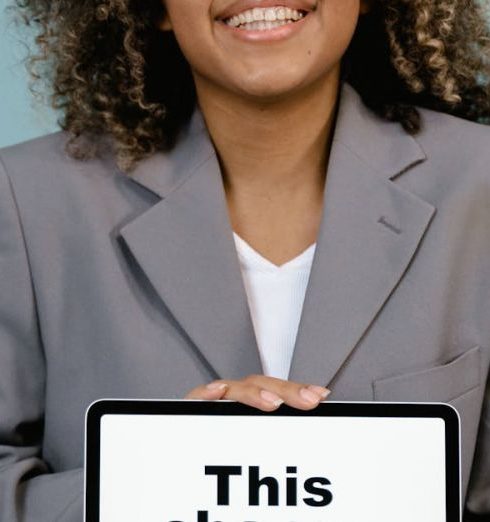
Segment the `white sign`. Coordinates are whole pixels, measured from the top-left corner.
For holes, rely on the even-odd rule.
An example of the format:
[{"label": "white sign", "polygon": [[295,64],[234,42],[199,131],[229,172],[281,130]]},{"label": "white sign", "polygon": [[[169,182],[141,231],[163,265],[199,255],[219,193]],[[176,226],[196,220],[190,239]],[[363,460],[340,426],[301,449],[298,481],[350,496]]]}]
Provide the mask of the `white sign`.
[{"label": "white sign", "polygon": [[100,522],[446,522],[445,486],[445,424],[441,418],[300,417],[173,415],[118,415],[103,415],[101,420],[100,489]]}]

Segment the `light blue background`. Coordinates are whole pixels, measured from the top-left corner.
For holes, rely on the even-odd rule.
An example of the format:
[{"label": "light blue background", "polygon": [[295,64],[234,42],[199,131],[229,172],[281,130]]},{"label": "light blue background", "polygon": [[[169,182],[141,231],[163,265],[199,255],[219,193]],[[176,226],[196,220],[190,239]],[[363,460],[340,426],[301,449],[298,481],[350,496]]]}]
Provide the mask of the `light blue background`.
[{"label": "light blue background", "polygon": [[56,117],[55,113],[47,107],[34,101],[29,91],[28,85],[29,79],[22,60],[26,55],[25,43],[29,41],[26,31],[14,24],[12,13],[5,11],[6,7],[11,4],[11,0],[0,0],[0,147],[8,145],[25,140],[57,130]]}]

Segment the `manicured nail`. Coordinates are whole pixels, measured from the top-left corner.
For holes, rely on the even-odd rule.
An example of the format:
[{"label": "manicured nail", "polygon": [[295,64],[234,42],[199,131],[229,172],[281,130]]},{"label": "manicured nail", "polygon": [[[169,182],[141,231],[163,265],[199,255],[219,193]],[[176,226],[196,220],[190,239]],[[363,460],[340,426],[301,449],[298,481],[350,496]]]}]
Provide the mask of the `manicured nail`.
[{"label": "manicured nail", "polygon": [[311,404],[316,404],[320,401],[320,397],[315,393],[309,389],[304,387],[300,389],[300,394],[303,399],[307,402]]},{"label": "manicured nail", "polygon": [[261,397],[266,401],[273,404],[273,405],[277,407],[284,403],[284,401],[276,394],[267,390],[261,390],[260,393]]},{"label": "manicured nail", "polygon": [[324,399],[332,392],[329,389],[321,386],[313,385],[309,385],[307,388],[312,391],[318,395],[323,399]]},{"label": "manicured nail", "polygon": [[206,387],[207,389],[215,391],[216,390],[222,390],[228,386],[228,384],[226,383],[214,382],[212,382],[206,385]]}]

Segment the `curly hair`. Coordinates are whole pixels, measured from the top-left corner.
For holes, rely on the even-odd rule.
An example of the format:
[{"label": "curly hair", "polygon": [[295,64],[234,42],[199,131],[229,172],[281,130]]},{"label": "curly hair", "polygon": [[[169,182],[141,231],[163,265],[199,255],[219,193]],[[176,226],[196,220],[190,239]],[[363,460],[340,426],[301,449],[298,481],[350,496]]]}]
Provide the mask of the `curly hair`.
[{"label": "curly hair", "polygon": [[[136,162],[158,150],[170,150],[178,138],[179,132],[189,120],[196,104],[196,93],[190,68],[172,33],[159,31],[155,22],[166,14],[161,0],[14,0],[24,22],[36,30],[35,40],[38,50],[29,59],[32,78],[48,80],[52,105],[61,111],[60,126],[72,136],[66,146],[74,157],[85,158],[93,155],[102,136],[111,136],[120,168],[129,172]],[[371,0],[372,6],[369,13],[361,17],[350,45],[342,59],[342,79],[349,82],[358,91],[366,105],[383,118],[400,123],[409,134],[419,133],[422,124],[417,105],[476,121],[486,121],[490,115],[490,31],[484,7],[476,0]]]}]

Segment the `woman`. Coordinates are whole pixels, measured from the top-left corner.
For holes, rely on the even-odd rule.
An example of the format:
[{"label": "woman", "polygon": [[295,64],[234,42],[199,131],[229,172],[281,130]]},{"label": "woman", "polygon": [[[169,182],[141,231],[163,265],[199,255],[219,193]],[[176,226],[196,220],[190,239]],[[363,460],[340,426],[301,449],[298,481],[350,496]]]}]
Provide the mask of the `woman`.
[{"label": "woman", "polygon": [[131,1],[19,0],[26,21],[39,27],[39,55],[32,58],[33,74],[52,79],[55,105],[62,110],[64,131],[1,151],[0,240],[0,521],[81,521],[83,494],[83,423],[86,406],[99,397],[128,397],[234,399],[270,412],[284,402],[298,408],[313,408],[329,394],[333,400],[444,401],[458,409],[462,422],[462,483],[466,522],[490,517],[490,331],[488,327],[490,234],[489,129],[481,123],[490,113],[488,28],[477,1],[441,0],[167,0]]}]

